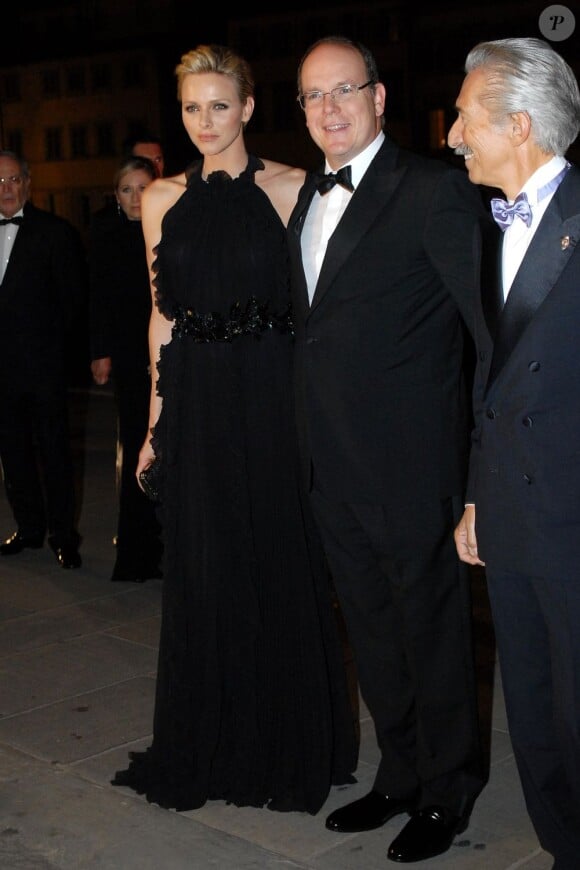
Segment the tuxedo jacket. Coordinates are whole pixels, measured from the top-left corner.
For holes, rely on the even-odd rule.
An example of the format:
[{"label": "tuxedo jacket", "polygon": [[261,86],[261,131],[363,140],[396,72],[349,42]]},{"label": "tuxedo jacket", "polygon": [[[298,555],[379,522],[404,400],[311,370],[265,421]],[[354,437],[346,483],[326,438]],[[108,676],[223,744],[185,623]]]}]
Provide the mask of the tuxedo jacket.
[{"label": "tuxedo jacket", "polygon": [[0,392],[43,392],[65,382],[66,337],[72,327],[79,328],[79,317],[86,302],[87,290],[87,274],[85,253],[80,237],[70,223],[27,202],[24,207],[24,219],[18,230],[4,277],[0,287]]},{"label": "tuxedo jacket", "polygon": [[501,313],[496,302],[501,292],[501,233],[492,222],[484,228],[481,256],[481,286],[476,313],[477,367],[474,385],[475,426],[470,466],[468,499],[476,505],[476,530],[480,557],[492,568],[576,579],[580,557],[580,170],[572,167],[555,193],[533,237]]},{"label": "tuxedo jacket", "polygon": [[299,241],[304,220],[315,191],[315,177],[307,176],[288,226],[295,328],[295,379],[298,428],[307,486],[313,468],[318,487],[327,495],[341,501],[399,505],[405,500],[410,506],[423,495],[436,498],[463,494],[469,433],[462,368],[465,325],[472,329],[475,288],[473,235],[483,208],[480,194],[461,169],[402,150],[387,138],[362,178],[328,244],[313,300],[309,303]]}]

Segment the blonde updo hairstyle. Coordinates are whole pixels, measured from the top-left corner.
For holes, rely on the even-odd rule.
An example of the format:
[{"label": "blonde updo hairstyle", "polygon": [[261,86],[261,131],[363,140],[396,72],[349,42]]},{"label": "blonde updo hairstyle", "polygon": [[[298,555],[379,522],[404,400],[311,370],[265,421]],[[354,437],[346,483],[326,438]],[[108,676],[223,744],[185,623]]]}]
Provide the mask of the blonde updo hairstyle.
[{"label": "blonde updo hairstyle", "polygon": [[185,77],[191,74],[216,73],[230,77],[235,83],[241,103],[245,105],[248,98],[254,95],[254,80],[249,64],[240,56],[227,47],[213,44],[211,45],[200,45],[182,56],[181,61],[175,69],[177,80],[177,97],[181,101],[182,94],[182,84]]}]

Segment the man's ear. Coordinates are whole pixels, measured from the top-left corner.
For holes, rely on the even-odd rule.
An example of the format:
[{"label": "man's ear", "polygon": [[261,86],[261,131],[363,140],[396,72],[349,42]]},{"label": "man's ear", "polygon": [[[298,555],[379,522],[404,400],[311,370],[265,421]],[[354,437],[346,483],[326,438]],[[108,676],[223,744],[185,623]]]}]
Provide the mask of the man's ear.
[{"label": "man's ear", "polygon": [[383,115],[385,111],[387,93],[385,85],[381,82],[378,82],[374,88],[374,97],[375,111],[377,116]]},{"label": "man's ear", "polygon": [[528,113],[524,111],[509,114],[509,119],[508,126],[511,126],[510,135],[515,145],[523,144],[529,137],[531,133],[531,119]]}]

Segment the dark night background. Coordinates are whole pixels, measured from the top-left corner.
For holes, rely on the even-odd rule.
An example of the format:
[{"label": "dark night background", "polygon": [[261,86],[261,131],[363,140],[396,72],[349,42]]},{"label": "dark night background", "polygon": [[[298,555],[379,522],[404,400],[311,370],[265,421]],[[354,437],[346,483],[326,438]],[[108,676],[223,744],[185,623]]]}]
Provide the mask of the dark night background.
[{"label": "dark night background", "polygon": [[[422,80],[449,75],[460,83],[465,54],[477,41],[508,36],[540,36],[538,18],[551,2],[495,0],[473,0],[468,4],[463,0],[368,2],[319,0],[269,3],[257,0],[226,10],[225,4],[187,2],[180,0],[63,0],[26,0],[4,7],[2,15],[2,50],[0,54],[0,68],[16,64],[60,59],[140,46],[155,52],[162,92],[163,124],[162,136],[171,146],[169,150],[170,171],[192,152],[182,129],[176,100],[173,70],[181,55],[199,43],[216,42],[230,44],[250,61],[256,73],[256,50],[270,53],[270,58],[275,58],[275,45],[260,46],[258,37],[252,40],[252,25],[244,33],[240,23],[256,16],[277,16],[285,13],[308,14],[310,18],[304,41],[291,50],[296,67],[302,53],[313,40],[332,31],[322,16],[316,21],[318,11],[337,10],[335,31],[368,43],[368,39],[339,26],[344,21],[353,21],[352,11],[359,20],[380,9],[385,18],[392,11],[396,18],[400,38],[407,46],[405,76],[411,134],[408,145],[421,147],[424,130],[414,127],[418,122],[412,116],[427,112],[420,98]],[[576,15],[577,28],[570,38],[552,44],[573,67],[580,61],[580,10],[577,3],[566,4]],[[397,79],[391,80],[381,71],[391,102],[401,98]],[[445,93],[446,109],[452,111],[454,98]],[[256,77],[258,83],[269,67],[262,65]],[[288,159],[287,155],[271,152],[273,157]],[[234,33],[239,34],[237,45],[231,40]],[[126,26],[132,15],[136,25]],[[381,45],[389,51],[386,39]],[[349,12],[341,17],[341,9]],[[369,45],[376,54],[376,45]],[[389,103],[386,116],[389,121]]]},{"label": "dark night background", "polygon": [[[120,51],[138,46],[155,54],[161,93],[161,135],[167,145],[168,173],[177,172],[192,158],[192,147],[183,130],[176,99],[174,69],[182,54],[200,43],[217,42],[231,45],[251,62],[257,82],[257,111],[260,107],[260,82],[270,79],[269,72],[278,62],[275,39],[261,35],[275,31],[286,44],[281,50],[294,73],[303,52],[318,37],[335,32],[366,42],[376,55],[378,48],[384,58],[404,47],[399,75],[386,60],[387,69],[379,68],[388,92],[386,123],[395,121],[397,109],[403,116],[408,134],[401,144],[425,151],[429,109],[444,106],[447,124],[454,119],[453,104],[463,76],[463,63],[468,50],[479,41],[510,36],[541,36],[537,18],[551,3],[544,0],[473,0],[469,4],[462,0],[386,0],[382,3],[339,0],[319,0],[269,3],[257,0],[226,10],[225,4],[170,0],[27,0],[5,7],[2,14],[2,44],[0,67],[86,56],[100,52]],[[317,160],[294,102],[295,92],[283,95],[287,113],[295,113],[292,136],[303,137],[302,151],[295,153],[281,137],[253,142],[251,128],[248,132],[248,147],[275,159],[292,162]],[[569,39],[551,43],[577,71],[580,60],[580,10],[577,3],[566,3],[576,17],[577,28]],[[288,36],[289,25],[282,22],[277,29],[261,31],[256,17],[293,15],[296,20],[309,17],[299,36]],[[375,14],[387,19],[392,14],[397,25],[396,43],[364,28],[364,20]],[[331,11],[336,27],[330,27],[324,13]],[[443,150],[438,156],[452,160]],[[278,131],[291,128],[279,123]]]},{"label": "dark night background", "polygon": [[[364,2],[333,0],[296,0],[292,2],[248,2],[227,10],[225,4],[170,0],[15,0],[2,11],[0,70],[16,68],[21,79],[27,79],[27,64],[38,64],[33,74],[39,79],[44,63],[66,67],[65,61],[140,49],[152,59],[159,90],[159,134],[164,142],[167,175],[179,172],[198,155],[183,129],[176,93],[174,70],[182,55],[198,44],[216,42],[230,45],[251,63],[256,79],[256,110],[247,134],[248,150],[273,159],[308,167],[319,164],[320,156],[305,129],[303,117],[296,103],[295,73],[302,54],[313,41],[336,32],[366,43],[377,56],[381,78],[387,86],[386,129],[405,147],[433,153],[440,159],[462,164],[443,143],[447,130],[455,117],[454,102],[461,84],[466,53],[479,41],[514,36],[542,37],[537,19],[552,4],[547,0],[438,0],[371,0]],[[66,149],[51,163],[43,155],[42,142],[36,146],[34,171],[39,190],[44,174],[50,176],[45,189],[58,196],[67,185],[72,189],[67,202],[71,209],[86,191],[71,186],[71,172],[81,172],[83,160],[74,161]],[[580,9],[577,3],[565,2],[576,18],[576,28],[569,38],[551,44],[580,74]],[[34,126],[36,109],[44,107],[43,125],[52,123],[50,103],[43,104],[37,99],[21,105],[22,127]],[[108,160],[117,159],[127,115],[114,119],[118,136]],[[101,178],[90,176],[91,187],[101,184],[108,191],[112,170],[100,167]],[[74,115],[61,117],[53,122],[65,128],[74,123]],[[99,164],[99,153],[86,153],[85,166]],[[570,150],[570,158],[580,164],[579,141]],[[430,126],[436,113],[441,115],[435,138]],[[269,118],[263,107],[269,98]],[[26,138],[23,150],[29,155]]]}]

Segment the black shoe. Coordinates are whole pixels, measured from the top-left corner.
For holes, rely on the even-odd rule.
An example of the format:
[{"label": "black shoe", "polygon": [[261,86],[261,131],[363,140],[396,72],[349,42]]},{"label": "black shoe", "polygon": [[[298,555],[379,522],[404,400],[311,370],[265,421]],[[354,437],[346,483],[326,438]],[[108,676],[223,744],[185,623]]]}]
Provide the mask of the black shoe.
[{"label": "black shoe", "polygon": [[444,809],[435,806],[416,811],[399,834],[391,844],[387,854],[389,859],[396,862],[407,863],[425,860],[446,852],[450,847],[456,835],[462,833],[467,828],[469,819],[450,815]]},{"label": "black shoe", "polygon": [[0,545],[0,555],[14,555],[20,553],[23,549],[28,548],[37,549],[43,547],[44,535],[39,535],[29,536],[21,535],[18,531],[14,533]]},{"label": "black shoe", "polygon": [[82,563],[80,555],[78,551],[77,545],[70,543],[58,543],[49,539],[49,543],[59,563],[63,569],[75,569],[80,567]]},{"label": "black shoe", "polygon": [[336,810],[327,817],[326,826],[329,830],[349,833],[367,831],[379,828],[396,815],[406,812],[410,812],[414,809],[416,801],[415,795],[407,798],[397,798],[384,795],[374,789],[362,798]]}]

